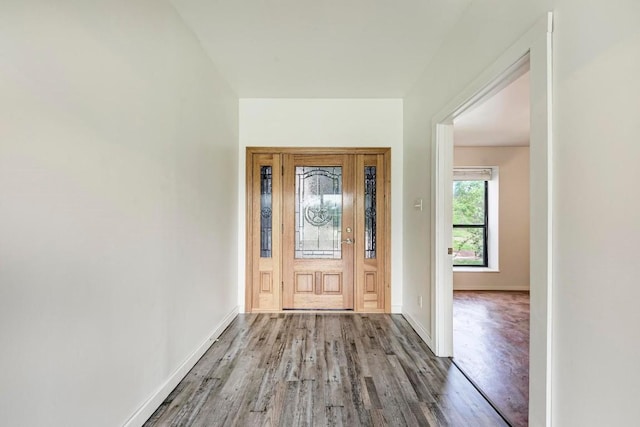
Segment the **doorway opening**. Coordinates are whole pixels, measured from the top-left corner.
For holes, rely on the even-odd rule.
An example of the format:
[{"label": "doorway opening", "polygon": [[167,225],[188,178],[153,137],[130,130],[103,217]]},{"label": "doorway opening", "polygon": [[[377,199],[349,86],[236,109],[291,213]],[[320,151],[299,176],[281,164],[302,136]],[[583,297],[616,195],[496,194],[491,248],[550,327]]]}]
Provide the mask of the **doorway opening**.
[{"label": "doorway opening", "polygon": [[246,304],[247,311],[256,312],[291,310],[345,310],[359,312],[390,312],[390,148],[324,148],[320,149],[298,148],[262,148],[248,147],[247,152],[247,238]]},{"label": "doorway opening", "polygon": [[453,195],[452,199],[453,297],[453,362],[467,376],[494,407],[513,426],[527,426],[529,393],[530,241],[529,235],[530,217],[529,197],[530,85],[529,63],[525,62],[503,81],[496,92],[453,119]]}]

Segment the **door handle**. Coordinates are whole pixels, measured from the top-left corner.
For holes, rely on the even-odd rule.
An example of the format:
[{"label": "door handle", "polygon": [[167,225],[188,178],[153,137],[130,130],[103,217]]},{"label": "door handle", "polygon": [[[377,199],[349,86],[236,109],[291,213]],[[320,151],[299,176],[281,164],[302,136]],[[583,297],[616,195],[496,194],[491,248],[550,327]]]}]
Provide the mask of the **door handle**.
[{"label": "door handle", "polygon": [[345,239],[347,240],[342,240],[341,243],[352,244],[354,244],[354,239],[353,239],[349,237],[349,238]]}]

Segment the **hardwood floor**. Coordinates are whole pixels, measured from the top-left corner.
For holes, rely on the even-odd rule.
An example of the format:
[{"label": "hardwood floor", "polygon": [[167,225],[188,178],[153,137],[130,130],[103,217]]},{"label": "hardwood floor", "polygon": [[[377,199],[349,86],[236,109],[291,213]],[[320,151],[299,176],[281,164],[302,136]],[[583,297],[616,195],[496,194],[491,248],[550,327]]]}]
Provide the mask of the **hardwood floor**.
[{"label": "hardwood floor", "polygon": [[528,425],[529,369],[529,293],[508,291],[454,291],[454,361],[483,392],[513,426],[521,427]]},{"label": "hardwood floor", "polygon": [[240,314],[147,422],[144,426],[264,426],[322,426],[326,425],[363,426],[505,426],[504,421],[448,359],[436,358],[401,315],[316,314]]}]

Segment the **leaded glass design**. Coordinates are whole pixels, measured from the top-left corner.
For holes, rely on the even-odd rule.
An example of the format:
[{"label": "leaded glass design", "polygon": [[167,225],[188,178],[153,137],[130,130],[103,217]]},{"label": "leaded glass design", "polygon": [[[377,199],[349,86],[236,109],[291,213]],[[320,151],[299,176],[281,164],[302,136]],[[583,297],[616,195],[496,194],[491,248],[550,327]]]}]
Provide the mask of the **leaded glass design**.
[{"label": "leaded glass design", "polygon": [[370,259],[376,259],[376,172],[376,166],[365,166],[364,175],[364,185],[365,189],[364,202],[364,222],[365,234],[364,238],[365,242],[365,258]]},{"label": "leaded glass design", "polygon": [[260,179],[261,192],[260,207],[260,253],[262,258],[272,258],[272,166],[261,166]]},{"label": "leaded glass design", "polygon": [[295,174],[295,259],[341,259],[342,185],[342,167],[304,167],[296,166]]}]

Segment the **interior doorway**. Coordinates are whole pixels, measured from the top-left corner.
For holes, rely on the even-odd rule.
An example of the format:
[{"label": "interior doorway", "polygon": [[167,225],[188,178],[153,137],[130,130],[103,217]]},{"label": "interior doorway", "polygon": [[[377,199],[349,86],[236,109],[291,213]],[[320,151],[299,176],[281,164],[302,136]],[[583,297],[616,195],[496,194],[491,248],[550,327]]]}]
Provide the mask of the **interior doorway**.
[{"label": "interior doorway", "polygon": [[529,169],[530,115],[530,74],[527,62],[508,78],[501,89],[454,119],[453,190],[453,361],[512,426],[528,426],[529,369],[530,277],[530,208],[529,203],[530,173]]},{"label": "interior doorway", "polygon": [[247,261],[246,306],[250,312],[293,310],[352,310],[358,312],[390,312],[390,235],[390,149],[338,148],[334,149],[270,148],[251,148],[247,148]]}]

